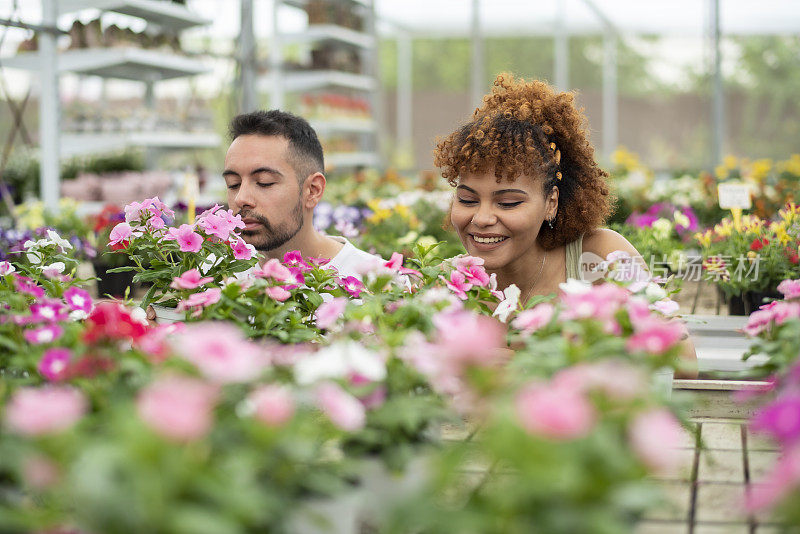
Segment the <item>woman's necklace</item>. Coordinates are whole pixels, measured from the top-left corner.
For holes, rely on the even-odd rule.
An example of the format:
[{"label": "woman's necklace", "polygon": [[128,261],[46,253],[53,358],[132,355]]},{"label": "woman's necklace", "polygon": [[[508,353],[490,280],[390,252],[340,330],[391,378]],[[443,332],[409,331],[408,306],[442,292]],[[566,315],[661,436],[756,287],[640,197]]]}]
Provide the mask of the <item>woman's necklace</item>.
[{"label": "woman's necklace", "polygon": [[537,284],[542,274],[545,265],[547,252],[545,249],[542,262],[540,268],[536,277],[535,278],[533,283],[527,292],[523,300],[519,301],[524,305],[527,301]]}]

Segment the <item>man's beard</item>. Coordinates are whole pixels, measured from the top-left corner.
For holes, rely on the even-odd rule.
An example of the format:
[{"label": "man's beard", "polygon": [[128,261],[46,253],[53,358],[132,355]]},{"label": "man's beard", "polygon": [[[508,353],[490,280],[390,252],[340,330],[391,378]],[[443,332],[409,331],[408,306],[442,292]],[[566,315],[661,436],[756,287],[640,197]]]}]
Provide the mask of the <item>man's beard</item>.
[{"label": "man's beard", "polygon": [[259,252],[266,252],[274,250],[283,246],[297,234],[302,228],[304,223],[301,203],[299,200],[291,214],[291,221],[287,223],[274,228],[266,218],[261,215],[254,212],[249,212],[243,211],[239,213],[243,219],[247,218],[256,220],[264,227],[265,235],[259,239],[259,234],[261,230],[250,231],[246,230],[242,230],[241,234],[249,244],[252,244]]}]

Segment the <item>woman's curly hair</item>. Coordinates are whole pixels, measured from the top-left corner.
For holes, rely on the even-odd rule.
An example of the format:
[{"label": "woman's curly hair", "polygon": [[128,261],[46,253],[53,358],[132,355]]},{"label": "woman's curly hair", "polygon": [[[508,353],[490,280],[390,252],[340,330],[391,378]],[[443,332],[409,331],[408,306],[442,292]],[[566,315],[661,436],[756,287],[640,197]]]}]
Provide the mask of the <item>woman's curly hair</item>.
[{"label": "woman's curly hair", "polygon": [[445,138],[437,140],[434,162],[451,185],[456,186],[458,177],[465,174],[481,174],[493,172],[498,183],[503,179],[512,180],[520,176],[543,177],[543,195],[547,195],[555,185],[559,190],[559,203],[553,229],[544,224],[537,239],[544,248],[549,250],[577,239],[581,235],[602,225],[611,212],[612,198],[606,174],[594,161],[594,149],[588,140],[583,111],[575,108],[573,94],[556,92],[545,82],[517,80],[510,74],[504,73],[497,76],[491,94],[485,96],[483,106],[475,110],[472,120]]}]

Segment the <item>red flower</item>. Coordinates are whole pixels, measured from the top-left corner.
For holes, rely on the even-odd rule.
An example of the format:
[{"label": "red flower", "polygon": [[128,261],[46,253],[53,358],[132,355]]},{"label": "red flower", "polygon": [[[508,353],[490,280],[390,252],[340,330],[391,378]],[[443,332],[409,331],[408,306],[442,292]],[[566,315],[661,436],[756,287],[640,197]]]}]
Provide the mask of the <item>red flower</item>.
[{"label": "red flower", "polygon": [[769,244],[769,240],[765,238],[763,240],[759,240],[757,237],[756,239],[754,239],[750,246],[750,250],[754,251],[758,251],[764,248],[764,246],[768,245]]},{"label": "red flower", "polygon": [[68,373],[70,377],[79,377],[92,378],[100,374],[104,374],[113,370],[116,366],[116,362],[112,359],[106,356],[102,356],[93,354],[89,354],[80,358],[69,366]]},{"label": "red flower", "polygon": [[136,341],[147,333],[147,326],[133,318],[128,310],[120,304],[109,302],[103,302],[98,304],[87,320],[88,327],[83,336],[86,343],[94,343],[102,339],[115,340],[131,340]]},{"label": "red flower", "polygon": [[800,256],[798,256],[798,252],[796,251],[792,251],[791,249],[787,249],[786,252],[789,260],[792,264],[797,265],[800,261]]},{"label": "red flower", "polygon": [[129,243],[130,242],[126,240],[118,243],[111,244],[110,246],[111,250],[116,251],[124,249],[128,247]]}]

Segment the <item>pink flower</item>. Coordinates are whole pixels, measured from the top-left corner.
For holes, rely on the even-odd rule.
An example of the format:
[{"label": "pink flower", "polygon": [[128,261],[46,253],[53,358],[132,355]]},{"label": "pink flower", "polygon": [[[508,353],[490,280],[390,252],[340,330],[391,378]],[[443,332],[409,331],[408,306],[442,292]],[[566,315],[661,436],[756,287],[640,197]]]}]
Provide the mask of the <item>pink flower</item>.
[{"label": "pink flower", "polygon": [[125,241],[129,241],[133,234],[131,226],[127,222],[118,223],[111,231],[109,238],[109,245],[115,245],[121,243]]},{"label": "pink flower", "polygon": [[682,434],[681,426],[673,414],[664,408],[656,408],[636,415],[629,428],[629,440],[634,451],[647,467],[659,474],[673,474],[680,467],[681,457],[680,447]]},{"label": "pink flower", "polygon": [[172,278],[174,279],[170,286],[175,289],[195,289],[213,280],[213,277],[202,277],[198,269],[194,268],[185,272],[179,277]]},{"label": "pink flower", "polygon": [[290,251],[286,252],[283,258],[283,264],[284,264],[290,267],[295,267],[300,269],[304,273],[312,270],[312,266],[305,262],[300,252],[298,251]]},{"label": "pink flower", "polygon": [[517,396],[515,403],[517,417],[523,427],[528,433],[557,441],[578,439],[587,436],[595,425],[596,415],[594,408],[581,392],[548,384],[533,383],[524,388]]},{"label": "pink flower", "polygon": [[647,320],[651,315],[650,307],[647,300],[641,297],[631,297],[626,304],[626,308],[631,322],[635,324],[640,321]]},{"label": "pink flower", "polygon": [[462,256],[455,259],[452,263],[458,271],[465,275],[467,281],[479,287],[487,287],[490,283],[490,276],[483,267],[484,259],[470,256]]},{"label": "pink flower", "polygon": [[231,247],[234,255],[234,258],[238,260],[248,260],[252,258],[256,255],[256,250],[254,246],[245,242],[241,237],[237,237],[236,243],[232,243]]},{"label": "pink flower", "polygon": [[191,294],[188,298],[178,302],[177,311],[185,311],[193,308],[197,308],[196,312],[199,312],[203,308],[216,303],[221,299],[222,290],[219,288],[212,288],[203,292]]},{"label": "pink flower", "polygon": [[58,386],[45,386],[40,388],[24,387],[17,390],[12,396],[6,407],[5,414],[5,421],[11,431],[26,436],[37,436],[58,433],[69,428],[82,418],[87,409],[88,404],[83,394],[74,388]]},{"label": "pink flower", "polygon": [[676,313],[679,309],[679,304],[673,300],[669,299],[663,299],[665,300],[660,300],[653,303],[650,308],[666,316],[670,316]]},{"label": "pink flower", "polygon": [[17,276],[15,279],[15,286],[18,292],[30,295],[38,299],[44,297],[45,293],[43,288],[35,283],[32,279],[24,276]]},{"label": "pink flower", "polygon": [[167,342],[170,336],[184,331],[186,327],[185,323],[180,322],[169,324],[163,324],[148,328],[147,333],[136,340],[135,346],[150,357],[150,361],[154,363],[159,363],[165,360],[171,354],[171,350]]},{"label": "pink flower", "polygon": [[271,278],[279,282],[290,283],[296,282],[295,278],[289,269],[283,265],[276,259],[272,258],[259,268],[257,266],[252,275],[258,278]]},{"label": "pink flower", "polygon": [[152,229],[156,230],[160,230],[165,227],[165,223],[163,219],[159,216],[153,216],[148,220],[148,224]]},{"label": "pink flower", "polygon": [[10,262],[6,261],[1,261],[0,264],[0,276],[5,276],[12,273],[16,271],[15,267]]},{"label": "pink flower", "polygon": [[467,297],[466,292],[472,288],[473,284],[466,281],[466,276],[461,272],[456,270],[452,272],[449,280],[440,275],[440,279],[444,281],[448,288],[452,291],[462,300],[466,300]]},{"label": "pink flower", "polygon": [[746,509],[752,513],[758,512],[775,506],[785,499],[788,495],[800,485],[800,446],[795,446],[784,452],[767,476],[757,484],[750,485],[750,491],[747,495],[746,502]]},{"label": "pink flower", "polygon": [[166,376],[158,379],[140,392],[137,399],[137,412],[142,421],[158,434],[169,440],[179,442],[188,442],[202,438],[210,431],[212,424],[212,411],[218,395],[217,388],[200,380],[186,377]]},{"label": "pink flower", "polygon": [[193,225],[183,224],[177,228],[172,227],[167,230],[167,235],[163,238],[166,240],[175,240],[178,242],[180,251],[196,253],[200,251],[202,247],[203,240],[202,236],[194,231]]},{"label": "pink flower", "polygon": [[790,299],[800,298],[800,279],[794,280],[787,279],[778,284],[777,288],[779,292],[783,294],[785,299],[789,300]]},{"label": "pink flower", "polygon": [[394,252],[391,257],[390,260],[384,263],[384,267],[394,271],[401,272],[399,273],[407,275],[411,274],[422,278],[422,274],[418,271],[413,269],[403,267],[403,255],[397,252]]},{"label": "pink flower", "polygon": [[30,305],[31,317],[34,322],[57,322],[66,320],[68,317],[66,307],[61,301],[53,299],[45,299],[40,302]]},{"label": "pink flower", "polygon": [[273,427],[282,426],[292,418],[295,410],[294,402],[291,391],[286,387],[274,385],[266,385],[260,387],[252,392],[248,398],[249,403],[253,406],[255,418],[267,425]]},{"label": "pink flower", "polygon": [[198,220],[198,225],[209,235],[215,236],[223,241],[227,241],[233,228],[224,217],[220,217],[217,213],[212,213]]},{"label": "pink flower", "polygon": [[336,384],[331,382],[325,382],[318,385],[316,389],[316,400],[318,405],[333,423],[342,430],[349,431],[354,431],[362,429],[366,422],[366,418],[365,407],[359,401]]},{"label": "pink flower", "polygon": [[24,333],[25,340],[32,344],[38,345],[39,344],[48,344],[58,339],[63,333],[63,328],[57,324],[49,324],[44,326],[30,330],[26,330]]},{"label": "pink flower", "polygon": [[350,295],[355,298],[358,298],[365,289],[364,284],[357,278],[353,276],[348,276],[340,280],[340,284],[345,290]]},{"label": "pink flower", "polygon": [[342,316],[347,304],[347,299],[343,298],[335,298],[329,302],[326,302],[320,305],[316,313],[316,324],[319,329],[328,329],[336,323],[338,319]]},{"label": "pink flower", "polygon": [[505,346],[503,326],[497,321],[485,316],[466,310],[448,310],[434,315],[433,322],[437,329],[436,340],[437,351],[443,356],[443,364],[454,372],[458,372],[465,366],[473,364],[483,366],[495,364],[498,356],[498,349]]},{"label": "pink flower", "polygon": [[684,325],[676,321],[666,321],[654,316],[634,323],[634,334],[627,340],[626,345],[627,350],[632,351],[641,351],[658,355],[662,354],[677,344],[681,339],[686,331]]},{"label": "pink flower", "polygon": [[259,377],[262,372],[269,364],[269,359],[257,345],[246,339],[240,330],[229,323],[215,322],[189,326],[181,333],[175,336],[173,347],[178,354],[195,365],[204,376],[215,383],[234,383],[251,381]]},{"label": "pink flower", "polygon": [[610,399],[621,401],[629,401],[646,393],[647,377],[641,369],[623,360],[610,359],[589,363],[581,363],[566,368],[558,372],[553,378],[553,383],[560,387],[584,392],[599,391]]},{"label": "pink flower", "polygon": [[65,268],[65,264],[62,262],[55,262],[55,263],[42,267],[42,273],[45,277],[50,278],[55,278],[59,277]]},{"label": "pink flower", "polygon": [[554,315],[555,309],[553,305],[549,303],[540,303],[533,308],[520,312],[512,322],[512,326],[521,330],[527,335],[541,328],[549,323]]},{"label": "pink flower", "polygon": [[124,207],[125,217],[126,222],[140,221],[141,215],[142,204],[138,202],[134,201]]},{"label": "pink flower", "polygon": [[265,288],[265,292],[270,298],[279,302],[283,302],[291,297],[291,293],[283,287],[279,286],[273,286]]},{"label": "pink flower", "polygon": [[77,287],[71,287],[65,291],[63,296],[70,309],[74,311],[80,311],[88,313],[91,313],[93,306],[93,302],[90,294],[86,291]]},{"label": "pink flower", "polygon": [[586,292],[576,292],[562,293],[561,299],[564,309],[562,318],[567,320],[580,319],[596,319],[604,322],[613,317],[620,306],[626,303],[630,295],[629,291],[612,283],[605,283],[595,286],[591,286]]},{"label": "pink flower", "polygon": [[59,469],[57,465],[47,457],[39,454],[32,454],[25,457],[23,461],[22,472],[25,483],[36,490],[44,490],[53,486],[59,481],[60,477]]},{"label": "pink flower", "polygon": [[751,421],[751,427],[753,431],[766,433],[786,447],[800,442],[800,393],[795,392],[782,396],[759,410]]},{"label": "pink flower", "polygon": [[39,363],[38,368],[39,373],[51,382],[56,382],[62,380],[67,377],[69,364],[71,359],[71,354],[69,350],[65,348],[52,348],[45,351]]}]

